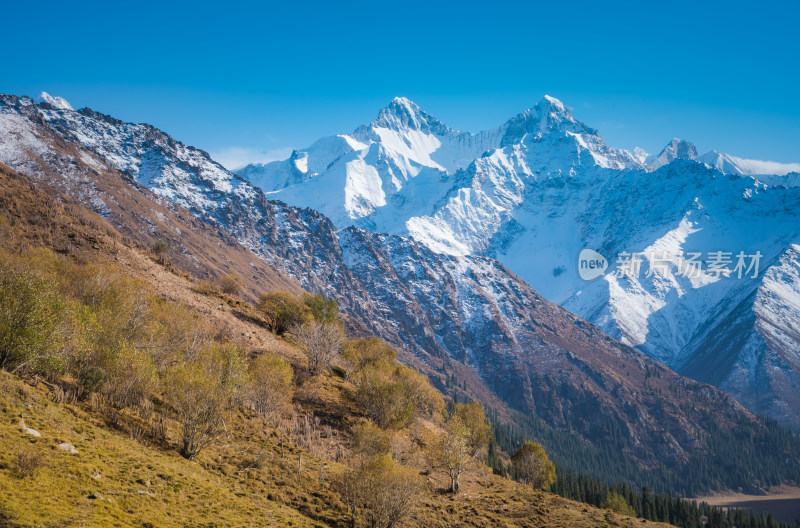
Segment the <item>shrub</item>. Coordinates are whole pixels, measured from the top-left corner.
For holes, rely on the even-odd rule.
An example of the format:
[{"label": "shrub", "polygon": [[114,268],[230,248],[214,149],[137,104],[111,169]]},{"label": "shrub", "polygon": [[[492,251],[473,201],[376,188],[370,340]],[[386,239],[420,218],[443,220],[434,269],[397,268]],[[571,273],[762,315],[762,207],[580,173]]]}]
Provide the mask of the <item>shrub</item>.
[{"label": "shrub", "polygon": [[548,487],[556,480],[555,465],[551,462],[544,449],[540,444],[529,441],[526,441],[512,457],[512,462],[514,471],[518,479],[524,483],[533,487],[543,489]]},{"label": "shrub", "polygon": [[63,362],[58,361],[59,346],[60,340],[54,339],[64,318],[66,305],[61,298],[54,290],[54,285],[44,277],[33,272],[20,269],[17,264],[0,258],[0,368],[12,371],[26,370],[30,372],[40,373],[50,377],[60,372],[52,372],[63,368]]},{"label": "shrub", "polygon": [[402,365],[396,365],[393,372],[395,381],[399,384],[403,398],[408,401],[411,406],[414,410],[414,415],[421,415],[434,416],[439,415],[443,412],[445,405],[441,393],[432,387],[428,379],[422,374],[412,368]]},{"label": "shrub", "polygon": [[337,301],[333,298],[326,298],[321,295],[317,295],[305,294],[303,300],[304,304],[309,308],[310,313],[314,320],[325,323],[335,323],[340,322],[339,315],[339,310]]},{"label": "shrub", "polygon": [[615,512],[619,514],[634,517],[638,516],[632,507],[622,495],[613,491],[609,491],[601,506],[601,507]]},{"label": "shrub", "polygon": [[101,391],[115,408],[123,408],[136,404],[150,392],[155,384],[157,374],[152,354],[157,348],[147,334],[146,329],[151,323],[151,312],[148,297],[144,294],[136,294],[119,284],[110,288],[98,297],[93,295],[89,306],[84,305],[74,309],[70,327],[72,335],[70,342],[70,368],[78,383],[78,397],[83,398]]},{"label": "shrub", "polygon": [[195,360],[205,365],[208,370],[216,375],[220,390],[228,399],[228,408],[241,404],[248,381],[247,374],[247,361],[243,350],[230,343],[213,343],[208,346],[197,356]]},{"label": "shrub", "polygon": [[132,279],[124,276],[117,270],[110,267],[100,268],[88,266],[71,272],[69,289],[69,293],[86,306],[97,320],[96,338],[98,347],[114,348],[124,341],[135,342],[141,338],[146,325],[152,314],[152,296],[148,287],[144,281]]},{"label": "shrub", "polygon": [[262,295],[258,307],[264,315],[267,321],[268,328],[274,333],[278,335],[282,335],[294,326],[301,325],[305,322],[311,320],[310,309],[304,303],[294,296],[286,292],[278,291]]},{"label": "shrub", "polygon": [[283,359],[270,353],[263,353],[251,363],[250,372],[252,380],[248,391],[250,399],[256,412],[269,424],[276,425],[279,418],[287,412],[292,398],[293,382],[293,371],[291,365]]},{"label": "shrub", "polygon": [[236,295],[242,291],[242,278],[237,274],[229,273],[218,279],[219,289],[224,293],[230,295]]},{"label": "shrub", "polygon": [[188,358],[195,357],[209,342],[211,338],[196,313],[182,305],[160,299],[153,302],[151,308],[151,319],[143,330],[143,340],[147,343],[147,347],[159,368],[164,368],[172,362],[181,354]]},{"label": "shrub", "polygon": [[366,525],[377,528],[388,528],[396,526],[405,518],[411,515],[419,500],[423,487],[420,477],[414,469],[402,466],[387,455],[372,457],[362,465],[347,472],[341,480],[339,486],[342,497],[350,509],[353,525],[357,516],[361,517]]},{"label": "shrub", "polygon": [[358,456],[369,458],[389,453],[390,448],[390,441],[389,437],[385,431],[371,421],[361,421],[353,427],[351,441],[351,450]]},{"label": "shrub", "polygon": [[240,352],[232,347],[210,347],[197,358],[187,362],[168,373],[166,382],[167,390],[166,397],[174,409],[178,421],[181,427],[181,441],[180,454],[189,460],[194,459],[201,450],[214,443],[222,428],[226,412],[235,404],[243,379],[243,364]]},{"label": "shrub", "polygon": [[153,253],[159,261],[163,264],[166,260],[166,255],[168,248],[167,242],[163,241],[156,241],[151,248]]},{"label": "shrub", "polygon": [[220,390],[219,380],[200,364],[192,363],[181,366],[167,376],[168,398],[175,410],[177,419],[181,426],[181,441],[180,454],[190,460],[195,458],[200,451],[214,442],[221,429],[228,400]]},{"label": "shrub", "polygon": [[315,376],[328,369],[332,361],[340,355],[345,341],[344,334],[340,325],[331,323],[324,323],[317,321],[312,321],[306,324],[294,326],[291,331],[301,349],[308,359],[310,373]]},{"label": "shrub", "polygon": [[220,288],[218,284],[209,280],[201,279],[196,282],[192,288],[192,290],[203,295],[215,295],[221,292]]},{"label": "shrub", "polygon": [[396,357],[395,351],[386,343],[382,340],[376,337],[349,340],[341,356],[349,375],[368,364],[375,363],[380,361],[393,363]]},{"label": "shrub", "polygon": [[156,383],[156,369],[151,356],[147,353],[126,343],[116,352],[107,369],[108,379],[104,386],[104,392],[114,406],[118,408],[125,408],[139,403],[152,391]]},{"label": "shrub", "polygon": [[355,399],[369,417],[382,427],[404,427],[410,424],[417,414],[434,414],[441,411],[444,405],[440,394],[435,391],[424,376],[406,366],[389,363],[388,361],[378,361],[367,364],[352,377],[356,388]]},{"label": "shrub", "polygon": [[44,464],[42,455],[37,451],[31,448],[27,448],[17,452],[14,458],[14,468],[16,475],[20,478],[32,477],[36,475]]},{"label": "shrub", "polygon": [[394,425],[402,425],[408,423],[413,416],[414,410],[410,403],[402,397],[402,390],[400,386],[393,378],[393,373],[390,367],[372,364],[365,367],[358,372],[354,378],[354,383],[356,387],[355,400],[364,411],[368,417],[384,428]]},{"label": "shrub", "polygon": [[89,365],[79,370],[78,375],[78,381],[79,389],[77,397],[84,398],[91,394],[100,390],[107,379],[107,373],[102,367],[95,365]]}]

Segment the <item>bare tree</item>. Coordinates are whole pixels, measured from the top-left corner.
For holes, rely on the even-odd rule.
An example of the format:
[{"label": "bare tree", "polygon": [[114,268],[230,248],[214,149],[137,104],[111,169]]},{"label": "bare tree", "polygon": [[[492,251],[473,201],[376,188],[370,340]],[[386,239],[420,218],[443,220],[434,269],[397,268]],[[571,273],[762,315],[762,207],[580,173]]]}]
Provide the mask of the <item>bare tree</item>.
[{"label": "bare tree", "polygon": [[309,361],[309,369],[312,375],[318,374],[329,368],[331,361],[339,356],[345,342],[344,334],[339,324],[313,321],[305,324],[294,326],[291,332]]},{"label": "bare tree", "polygon": [[371,458],[359,466],[348,471],[339,482],[339,490],[351,513],[351,526],[355,526],[358,513],[368,526],[376,528],[391,528],[396,526],[413,511],[419,499],[422,488],[422,483],[416,471],[411,468],[405,467],[396,462],[388,454]]},{"label": "bare tree", "polygon": [[469,432],[467,428],[458,417],[454,416],[445,426],[445,432],[433,448],[434,463],[442,468],[447,472],[450,479],[450,492],[458,493],[460,485],[459,481],[460,477],[467,467],[471,460],[470,453],[471,449],[469,443]]}]

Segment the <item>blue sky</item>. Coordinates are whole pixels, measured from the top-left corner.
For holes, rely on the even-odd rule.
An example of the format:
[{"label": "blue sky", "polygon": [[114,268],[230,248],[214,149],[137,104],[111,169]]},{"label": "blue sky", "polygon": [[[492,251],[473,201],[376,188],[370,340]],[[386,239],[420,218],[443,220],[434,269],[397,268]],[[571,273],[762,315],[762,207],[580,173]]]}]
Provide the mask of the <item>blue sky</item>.
[{"label": "blue sky", "polygon": [[3,5],[5,55],[0,72],[0,92],[36,96],[41,90],[66,98],[76,107],[88,106],[127,121],[152,123],[187,143],[220,155],[228,161],[284,156],[322,136],[349,131],[369,121],[396,95],[407,96],[454,128],[472,131],[493,127],[534,104],[546,93],[562,99],[579,119],[596,128],[612,146],[659,151],[674,135],[695,142],[702,153],[713,148],[743,157],[800,163],[800,0],[777,2],[531,2],[439,2],[427,0],[387,4],[381,2],[209,3],[201,2],[10,2]]}]

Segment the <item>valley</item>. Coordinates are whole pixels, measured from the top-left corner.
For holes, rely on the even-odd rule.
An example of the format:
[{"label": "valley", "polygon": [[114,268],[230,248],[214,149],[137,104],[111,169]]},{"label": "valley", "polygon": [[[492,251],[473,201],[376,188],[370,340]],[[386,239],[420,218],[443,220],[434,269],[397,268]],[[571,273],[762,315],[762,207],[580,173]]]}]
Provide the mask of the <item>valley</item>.
[{"label": "valley", "polygon": [[748,509],[759,512],[770,514],[778,521],[791,522],[800,517],[800,488],[789,486],[780,486],[769,490],[763,495],[756,495],[740,493],[716,493],[695,499],[713,506]]},{"label": "valley", "polygon": [[[93,351],[94,334],[64,334],[57,344],[37,341],[53,359],[68,358],[69,363],[39,362],[26,369],[8,368],[0,372],[0,524],[14,528],[52,524],[66,526],[175,526],[198,525],[254,526],[350,526],[351,509],[342,482],[357,466],[360,455],[353,436],[367,417],[353,395],[356,378],[347,379],[344,359],[338,359],[332,373],[309,374],[307,358],[295,342],[265,329],[264,314],[242,298],[220,292],[212,281],[194,278],[118,233],[106,220],[50,188],[37,188],[27,179],[0,165],[0,231],[5,242],[0,254],[3,263],[2,286],[26,273],[51,277],[37,287],[61,291],[105,319],[97,331],[108,337],[119,331],[98,306],[111,310],[111,320],[135,316],[129,308],[145,299],[145,326],[128,337],[160,363],[150,384],[133,381],[141,366],[136,360],[117,371],[114,356],[95,358],[114,380],[81,396],[75,391],[85,383],[66,339],[86,339],[87,352]],[[572,501],[513,482],[475,460],[464,473],[459,494],[447,493],[448,476],[427,455],[447,424],[436,414],[415,416],[410,425],[394,425],[377,434],[391,435],[395,456],[412,469],[419,496],[404,512],[408,525],[490,527],[659,526]],[[185,350],[201,355],[208,345],[281,359],[295,373],[277,422],[267,422],[244,400],[225,411],[224,425],[216,439],[190,459],[179,454],[183,429],[166,381],[186,361],[195,361]],[[238,397],[248,398],[249,386],[239,380]],[[4,304],[15,299],[3,288]]]},{"label": "valley", "polygon": [[[465,399],[478,398],[506,424],[526,415],[534,418],[523,430],[526,435],[537,430],[558,464],[585,468],[596,478],[650,483],[657,490],[689,493],[728,486],[750,486],[752,478],[789,480],[800,473],[800,466],[782,461],[796,456],[781,435],[722,391],[679,375],[548,301],[499,262],[485,256],[439,254],[409,237],[376,234],[354,226],[340,230],[323,214],[267,199],[262,191],[216,164],[209,156],[148,125],[125,123],[89,109],[71,110],[12,96],[2,96],[0,109],[5,145],[3,161],[22,174],[79,200],[147,249],[158,239],[173,244],[174,264],[201,278],[233,272],[244,278],[243,296],[253,298],[265,289],[301,287],[313,293],[336,298],[349,330],[357,335],[375,334],[398,348],[398,358],[425,373],[436,387],[446,390],[448,377],[460,380],[451,393]],[[701,475],[690,471],[695,459],[736,457],[736,444],[742,436],[757,440],[749,449],[748,469],[728,474],[713,464]],[[209,236],[184,241],[182,224],[192,218]],[[276,286],[265,283],[252,269],[268,275]],[[529,123],[523,119],[509,131],[518,131]],[[580,439],[568,448],[564,438]],[[584,127],[564,117],[571,127]],[[214,264],[212,269],[195,255]]]},{"label": "valley", "polygon": [[[578,120],[564,103],[547,95],[540,102],[496,128],[470,135],[450,128],[406,98],[395,98],[373,122],[351,133],[322,139],[284,161],[245,167],[237,172],[276,198],[297,206],[310,206],[325,213],[338,227],[353,226],[412,238],[434,252],[451,256],[478,255],[495,258],[547,299],[683,375],[712,384],[734,395],[747,408],[796,429],[800,422],[798,392],[800,368],[797,358],[797,252],[799,195],[797,164],[768,164],[712,151],[701,156],[690,142],[673,138],[658,155],[610,147],[597,130]],[[604,255],[610,266],[598,279],[583,281],[578,271],[578,255],[586,248]],[[733,272],[739,254],[760,256],[754,278]],[[729,261],[723,274],[709,269],[713,252],[722,251]],[[636,273],[624,273],[625,255],[637,255]],[[360,185],[362,174],[370,174],[370,185]],[[688,265],[697,266],[697,274],[686,274]],[[375,189],[360,196],[359,189]]]},{"label": "valley", "polygon": [[[720,377],[733,359],[712,349],[688,358],[682,370],[701,381],[685,377],[541,296],[505,265],[489,256],[440,251],[416,236],[376,233],[355,225],[341,229],[319,212],[270,199],[262,190],[216,164],[209,156],[148,125],[128,124],[88,109],[74,109],[12,96],[0,96],[1,162],[8,163],[6,210],[15,224],[24,218],[28,237],[64,255],[85,255],[106,237],[135,251],[114,249],[112,260],[156,289],[163,298],[188,307],[248,350],[269,350],[295,362],[303,360],[293,345],[251,325],[265,325],[252,307],[265,291],[300,296],[306,291],[337,301],[344,330],[352,337],[378,336],[396,348],[398,359],[423,373],[452,402],[476,399],[484,405],[498,441],[487,462],[495,474],[508,475],[507,457],[530,437],[540,441],[558,467],[606,482],[636,483],[660,493],[691,495],[724,488],[772,485],[800,481],[800,441],[773,421],[753,414],[731,396],[703,381],[725,386]],[[50,224],[51,204],[34,217],[11,190],[27,186],[41,194],[32,203],[67,202],[83,224],[107,234],[88,236],[88,248],[69,227]],[[561,120],[590,134],[553,99],[545,99],[557,119],[540,108],[516,120],[503,132],[458,138],[455,145],[498,140],[508,143],[530,125],[528,118]],[[785,254],[777,267],[768,268],[758,297],[780,306],[784,286],[772,277],[790,277],[793,259]],[[711,170],[678,158],[658,169],[682,179],[691,172],[701,179]],[[394,108],[381,114],[382,123],[419,125],[417,114]],[[225,276],[235,277],[239,300],[215,297]],[[632,496],[637,514],[653,520],[668,519],[646,509],[644,496]],[[683,525],[692,527],[702,513],[697,510]],[[645,205],[638,205],[622,215],[639,215]],[[640,175],[624,172],[612,184]],[[445,130],[426,116],[431,131]],[[703,361],[726,366],[708,371]],[[568,498],[586,500],[584,496],[564,491]],[[791,369],[770,376],[793,376]],[[611,169],[594,167],[595,175]],[[414,110],[410,101],[399,105]]]}]

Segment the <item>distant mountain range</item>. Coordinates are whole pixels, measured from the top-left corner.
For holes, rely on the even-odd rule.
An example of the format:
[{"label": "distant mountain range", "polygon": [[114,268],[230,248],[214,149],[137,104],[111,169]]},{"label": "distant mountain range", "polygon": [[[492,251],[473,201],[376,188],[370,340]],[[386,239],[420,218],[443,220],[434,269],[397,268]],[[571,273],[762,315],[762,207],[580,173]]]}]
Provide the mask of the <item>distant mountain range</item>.
[{"label": "distant mountain range", "polygon": [[[746,407],[800,427],[800,287],[797,254],[800,242],[800,164],[784,164],[744,159],[714,151],[700,155],[693,144],[675,138],[657,155],[611,148],[595,130],[577,120],[563,103],[547,95],[538,104],[494,129],[476,134],[454,131],[407,99],[397,97],[372,123],[347,134],[322,139],[284,161],[246,167],[237,172],[276,199],[321,211],[340,228],[351,226],[413,238],[436,253],[455,256],[476,255],[495,257],[549,300],[590,321],[608,333],[687,376],[714,384],[734,394]],[[578,254],[587,247],[607,257],[609,266],[602,277],[588,283],[578,276]],[[638,276],[619,276],[618,255],[642,253]],[[747,268],[760,252],[756,277],[740,277],[736,265],[741,251]],[[709,260],[719,251],[733,276],[708,271]],[[692,278],[682,273],[695,253],[700,253],[701,272]]]},{"label": "distant mountain range", "polygon": [[[404,100],[395,100],[370,127],[359,128],[358,137],[324,140],[316,145],[332,158],[327,162],[299,153],[267,170],[285,176],[286,192],[265,191],[221,167],[204,152],[184,144],[150,125],[126,123],[87,108],[75,111],[63,100],[0,95],[0,161],[38,184],[49,185],[77,199],[138,241],[171,240],[176,261],[199,276],[234,270],[245,278],[250,296],[269,289],[303,288],[335,297],[354,325],[382,337],[399,348],[401,359],[420,368],[444,391],[447,378],[459,377],[459,392],[478,398],[507,418],[514,410],[540,418],[551,428],[588,441],[586,445],[644,469],[684,470],[691,457],[704,454],[715,431],[761,431],[761,422],[725,392],[679,375],[544,298],[494,256],[506,259],[531,229],[555,243],[572,244],[563,225],[588,217],[589,199],[612,199],[616,188],[639,187],[646,198],[657,192],[641,183],[643,177],[660,186],[660,202],[681,203],[680,189],[701,189],[706,181],[749,182],[682,159],[650,173],[640,168],[637,155],[608,148],[593,130],[574,120],[563,105],[550,97],[495,131],[474,135],[454,132]],[[435,221],[449,227],[450,216],[462,206],[466,224],[457,226],[466,252],[439,247],[416,230],[408,235],[377,233],[356,225],[337,225],[318,211],[269,198],[288,198],[292,186],[307,187],[307,207],[320,196],[329,196],[328,207],[340,206],[339,221],[356,211],[365,222],[376,221],[383,210],[415,210],[416,226]],[[615,211],[608,223],[585,231],[593,236],[609,231],[609,239],[634,243],[640,218],[660,229],[664,212],[636,203],[631,190],[632,209]],[[793,262],[785,251],[752,288],[776,287],[775,297],[753,301],[779,324],[796,313],[773,307],[794,283],[776,274]],[[565,270],[554,274],[553,263],[534,253],[528,253],[529,268],[520,267],[520,274],[543,266],[558,288],[570,283],[555,280],[574,273],[577,263],[564,261]],[[346,188],[338,195],[312,192],[313,184],[327,185],[324,174],[310,173],[322,166],[336,175],[340,163]],[[368,188],[385,169],[399,188],[381,206],[374,199],[384,187]],[[791,189],[776,189],[759,184],[757,196],[784,196],[768,203],[790,205]],[[424,201],[449,186],[452,190],[430,202],[430,215],[415,207],[417,196]],[[746,338],[759,332],[758,321],[741,320],[737,327]],[[517,219],[491,206],[503,202]],[[574,163],[557,171],[552,167],[566,158]],[[592,245],[607,256],[615,246]],[[797,372],[790,367],[781,371],[789,381]],[[589,285],[615,284],[607,276]],[[480,203],[485,218],[471,218]],[[605,326],[614,332],[616,319],[609,317]],[[484,246],[475,233],[484,228]],[[439,182],[426,188],[424,178]],[[390,153],[383,140],[394,143]]]}]

